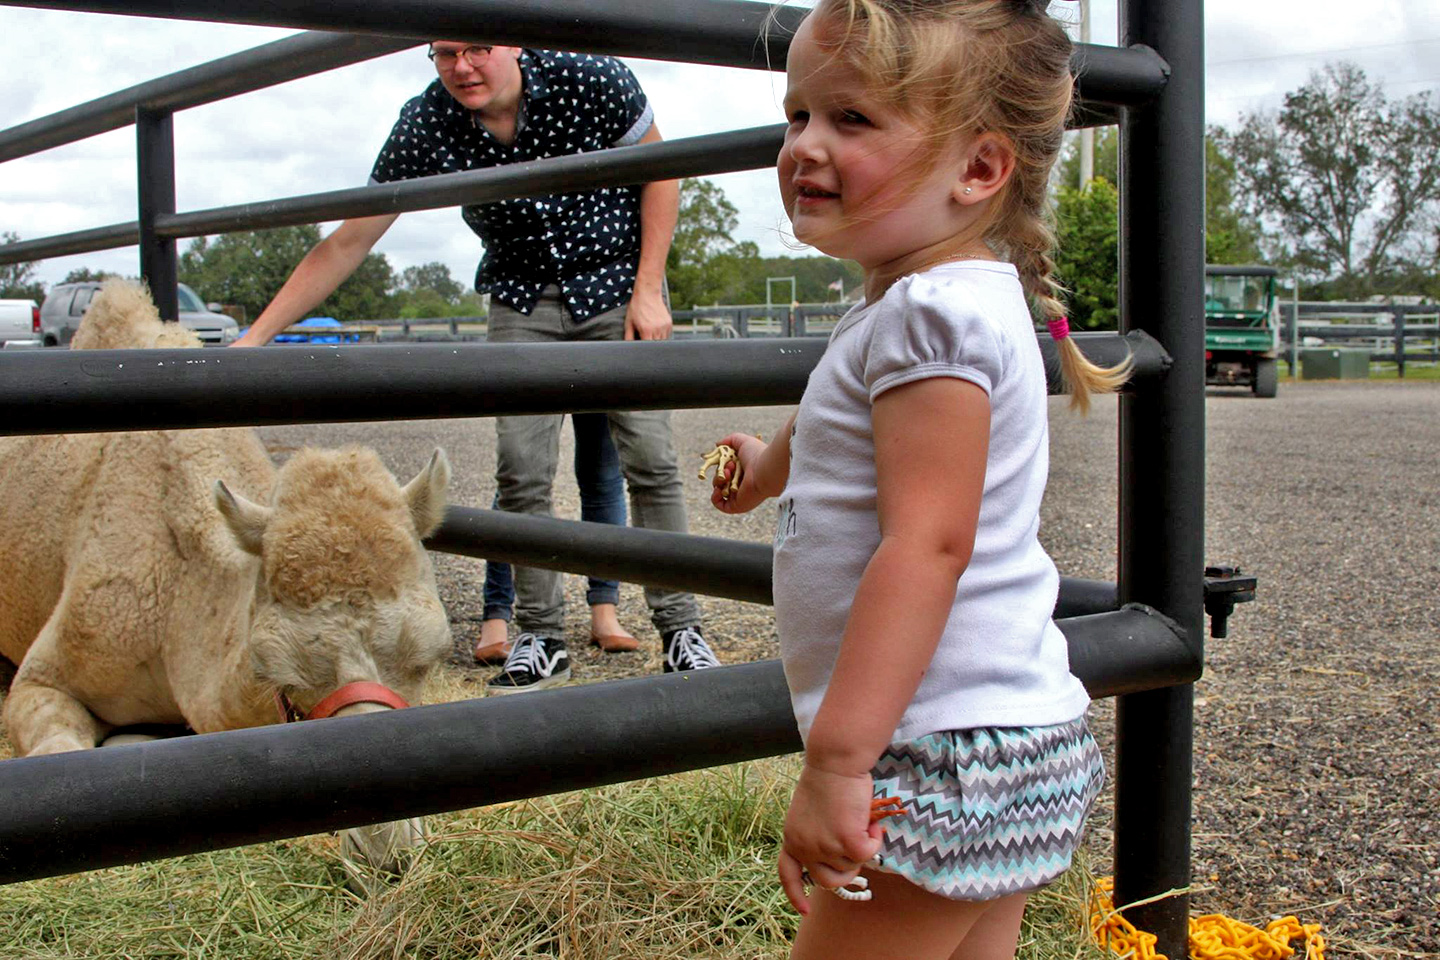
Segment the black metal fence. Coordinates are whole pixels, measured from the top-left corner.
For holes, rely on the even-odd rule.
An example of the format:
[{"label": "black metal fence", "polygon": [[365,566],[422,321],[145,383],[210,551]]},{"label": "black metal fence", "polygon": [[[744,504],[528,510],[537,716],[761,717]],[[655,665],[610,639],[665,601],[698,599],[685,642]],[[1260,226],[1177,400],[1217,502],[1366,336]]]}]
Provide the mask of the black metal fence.
[{"label": "black metal fence", "polygon": [[673,311],[677,334],[681,336],[743,337],[760,336],[827,336],[835,323],[853,304],[836,302],[820,304],[713,306]]},{"label": "black metal fence", "polygon": [[1281,319],[1279,356],[1290,363],[1292,374],[1305,349],[1335,348],[1365,352],[1371,362],[1396,364],[1398,376],[1404,378],[1408,363],[1440,364],[1440,304],[1300,302],[1279,304]]},{"label": "black metal fence", "polygon": [[477,342],[483,340],[487,321],[486,316],[461,316],[421,318],[398,318],[363,322],[360,326],[370,326],[378,329],[377,342],[407,341],[412,342],[440,341],[445,342]]},{"label": "black metal fence", "polygon": [[[777,664],[769,663],[436,706],[315,724],[242,731],[0,763],[0,880],[14,880],[252,842],[794,751],[799,745]],[[1121,335],[1087,337],[1083,349],[1101,359],[1135,349],[1140,371],[1120,403],[1119,582],[1113,586],[1066,582],[1058,611],[1077,672],[1095,696],[1118,696],[1115,849],[1117,903],[1156,897],[1189,884],[1192,688],[1203,661],[1203,20],[1201,0],[1127,0],[1119,14],[1124,47],[1079,46],[1074,61],[1082,124],[1120,122],[1122,159]],[[783,7],[766,43],[757,40],[769,5],[738,0],[402,0],[277,4],[270,0],[24,0],[23,6],[347,31],[367,38],[306,34],[125,91],[0,133],[0,159],[14,158],[134,121],[140,172],[137,221],[0,247],[0,263],[140,244],[141,272],[163,299],[172,292],[177,238],[488,201],[534,193],[720,173],[772,165],[782,136],[779,125],[391,184],[181,214],[175,211],[172,111],[355,61],[435,36],[757,68],[783,69],[788,33],[804,9]],[[176,363],[161,350],[147,364],[99,351],[0,356],[0,431],[29,433],[501,414],[567,410],[795,403],[824,342],[792,337],[656,344],[585,344],[574,357],[551,345],[358,345],[299,350],[227,351],[222,362]],[[702,539],[454,509],[432,547],[653,583],[720,551]],[[1172,957],[1185,950],[1188,899],[1182,894],[1155,900],[1128,913]],[[757,552],[748,575],[683,584],[702,593],[765,595],[768,569]]]}]

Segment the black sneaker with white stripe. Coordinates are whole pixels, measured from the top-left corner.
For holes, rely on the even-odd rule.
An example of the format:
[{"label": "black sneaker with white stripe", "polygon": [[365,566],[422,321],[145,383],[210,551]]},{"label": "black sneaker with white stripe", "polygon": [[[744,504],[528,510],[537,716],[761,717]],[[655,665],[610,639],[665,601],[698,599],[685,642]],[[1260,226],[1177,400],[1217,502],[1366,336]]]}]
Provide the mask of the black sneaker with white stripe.
[{"label": "black sneaker with white stripe", "polygon": [[708,668],[720,666],[720,662],[706,641],[699,627],[685,627],[663,634],[664,668],[665,673]]},{"label": "black sneaker with white stripe", "polygon": [[570,664],[564,640],[523,632],[514,641],[501,673],[487,682],[487,689],[490,693],[503,695],[542,689],[568,680],[570,676]]}]

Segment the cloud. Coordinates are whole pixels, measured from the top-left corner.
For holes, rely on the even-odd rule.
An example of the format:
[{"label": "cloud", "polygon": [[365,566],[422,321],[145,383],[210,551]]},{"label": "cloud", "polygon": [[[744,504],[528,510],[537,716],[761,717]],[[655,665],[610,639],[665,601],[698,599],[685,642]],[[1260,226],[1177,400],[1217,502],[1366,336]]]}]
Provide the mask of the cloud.
[{"label": "cloud", "polygon": [[[362,184],[402,104],[434,78],[432,68],[417,48],[176,114],[177,208],[191,210],[334,190]],[[1434,64],[1440,51],[1440,5],[1430,0],[1371,0],[1358,27],[1356,6],[1348,0],[1207,0],[1207,115],[1212,122],[1232,123],[1242,110],[1272,109],[1330,58],[1357,61],[1392,97],[1416,93],[1440,82]],[[0,11],[0,128],[7,128],[179,70],[287,36],[289,30],[3,7]],[[134,128],[127,128],[5,164],[0,173],[0,228],[31,238],[135,219]],[[628,61],[651,96],[661,131],[671,139],[780,122],[783,77],[765,72],[636,59]],[[443,261],[462,283],[471,279],[482,248],[454,210],[405,214],[378,245],[397,270],[428,261]],[[754,240],[766,255],[788,254],[772,169],[713,177],[741,213],[737,239]],[[39,265],[40,278],[52,283],[77,266],[137,272],[134,248],[54,259]],[[1116,43],[1116,0],[1094,0],[1092,41]],[[1074,4],[1056,2],[1054,12],[1072,20],[1077,14]]]},{"label": "cloud", "polygon": [[[653,103],[659,128],[667,138],[690,137],[783,122],[784,76],[778,73],[636,59],[627,60]],[[784,220],[772,168],[726,174],[705,178],[719,185],[740,213],[735,239],[754,241],[765,255],[785,255],[793,253],[780,242],[779,226]]]}]

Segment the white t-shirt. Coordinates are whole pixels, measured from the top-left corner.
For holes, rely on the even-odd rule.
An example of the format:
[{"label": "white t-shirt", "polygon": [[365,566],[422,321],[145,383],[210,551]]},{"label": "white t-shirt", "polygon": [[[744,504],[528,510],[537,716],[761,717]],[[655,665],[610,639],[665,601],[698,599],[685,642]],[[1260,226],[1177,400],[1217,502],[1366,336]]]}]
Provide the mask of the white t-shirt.
[{"label": "white t-shirt", "polygon": [[830,679],[858,584],[879,542],[872,402],[885,390],[920,379],[949,376],[976,384],[989,394],[991,409],[989,451],[975,544],[935,656],[892,740],[914,739],[939,731],[991,726],[1050,725],[1083,715],[1090,700],[1081,682],[1069,672],[1067,641],[1051,619],[1060,578],[1038,540],[1039,510],[1048,472],[1047,386],[1042,358],[1016,270],[1008,263],[973,260],[948,263],[894,283],[877,304],[860,303],[837,324],[825,354],[809,378],[792,434],[790,479],[780,499],[774,551],[774,598],[781,653],[800,732],[806,739]]}]

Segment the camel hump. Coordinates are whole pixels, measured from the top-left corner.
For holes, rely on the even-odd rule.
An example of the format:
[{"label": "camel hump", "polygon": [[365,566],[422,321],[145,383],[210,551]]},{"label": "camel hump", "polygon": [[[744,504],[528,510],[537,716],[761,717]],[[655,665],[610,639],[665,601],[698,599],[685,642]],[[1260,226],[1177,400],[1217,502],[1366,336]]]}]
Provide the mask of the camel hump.
[{"label": "camel hump", "polygon": [[176,323],[162,323],[146,286],[134,280],[112,279],[105,282],[88,307],[71,344],[73,349],[168,348],[186,348],[203,346],[196,334]]}]

